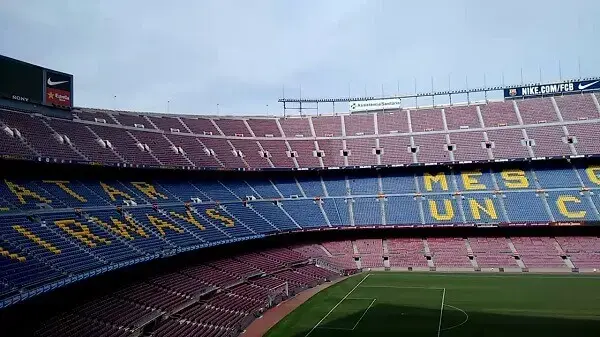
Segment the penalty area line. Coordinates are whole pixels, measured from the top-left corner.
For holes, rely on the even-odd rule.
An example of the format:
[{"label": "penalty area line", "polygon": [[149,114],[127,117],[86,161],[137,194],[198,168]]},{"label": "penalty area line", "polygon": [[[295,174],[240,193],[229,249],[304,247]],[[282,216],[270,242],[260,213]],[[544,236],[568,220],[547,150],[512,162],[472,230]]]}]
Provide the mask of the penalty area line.
[{"label": "penalty area line", "polygon": [[325,320],[342,302],[351,295],[351,293],[361,285],[370,275],[371,274],[367,274],[361,281],[344,296],[327,314],[304,336],[307,337]]},{"label": "penalty area line", "polygon": [[438,331],[437,336],[439,337],[441,333],[442,329],[441,329],[443,314],[444,305],[446,289],[444,287],[443,289],[442,298],[440,312],[439,322],[438,327]]},{"label": "penalty area line", "polygon": [[404,289],[416,289],[435,290],[443,290],[446,288],[434,287],[429,287],[409,286],[399,286],[379,285],[364,285],[360,287],[363,288],[385,288]]},{"label": "penalty area line", "polygon": [[318,326],[318,329],[333,330],[339,330],[348,331],[352,331],[353,329],[348,328],[332,327],[322,326]]},{"label": "penalty area line", "polygon": [[371,307],[372,307],[376,300],[377,299],[373,299],[369,306],[367,308],[356,323],[351,330],[355,330],[355,329],[366,314]]}]

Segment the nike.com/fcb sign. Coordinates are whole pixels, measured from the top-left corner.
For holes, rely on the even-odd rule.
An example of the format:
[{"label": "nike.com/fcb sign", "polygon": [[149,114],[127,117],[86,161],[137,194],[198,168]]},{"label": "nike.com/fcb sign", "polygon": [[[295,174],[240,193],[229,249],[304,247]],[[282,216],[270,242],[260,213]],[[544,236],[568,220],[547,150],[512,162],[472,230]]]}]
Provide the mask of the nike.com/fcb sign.
[{"label": "nike.com/fcb sign", "polygon": [[548,84],[524,87],[507,89],[504,89],[504,98],[527,97],[558,94],[582,91],[600,90],[600,80],[586,80],[584,81],[579,81]]},{"label": "nike.com/fcb sign", "polygon": [[382,110],[401,109],[401,99],[375,99],[377,100],[355,101],[349,101],[349,112],[369,111],[378,110]]}]

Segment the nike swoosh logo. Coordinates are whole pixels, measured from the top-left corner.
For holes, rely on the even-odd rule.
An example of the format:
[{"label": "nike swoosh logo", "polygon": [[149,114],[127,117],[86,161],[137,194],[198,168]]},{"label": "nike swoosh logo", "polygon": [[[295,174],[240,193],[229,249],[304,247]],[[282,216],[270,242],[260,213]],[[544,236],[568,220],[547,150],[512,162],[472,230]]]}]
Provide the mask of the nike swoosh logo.
[{"label": "nike swoosh logo", "polygon": [[595,85],[595,84],[600,82],[600,81],[594,81],[596,82],[592,82],[585,85],[583,85],[580,83],[578,87],[578,90],[584,90],[589,87]]},{"label": "nike swoosh logo", "polygon": [[47,80],[47,84],[51,86],[57,85],[65,83],[69,82],[67,81],[57,81],[55,82],[50,79],[52,78],[48,78]]}]

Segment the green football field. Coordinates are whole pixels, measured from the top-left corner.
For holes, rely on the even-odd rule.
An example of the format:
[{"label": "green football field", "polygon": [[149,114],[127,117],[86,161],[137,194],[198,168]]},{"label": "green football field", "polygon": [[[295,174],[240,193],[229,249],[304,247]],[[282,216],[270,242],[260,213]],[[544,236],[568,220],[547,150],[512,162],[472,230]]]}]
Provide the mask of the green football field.
[{"label": "green football field", "polygon": [[457,337],[524,336],[531,337],[600,336],[600,277],[581,275],[501,274],[465,274],[376,272],[368,274],[363,273],[347,279],[318,293],[282,320],[265,335],[269,337],[345,337],[364,336]]}]

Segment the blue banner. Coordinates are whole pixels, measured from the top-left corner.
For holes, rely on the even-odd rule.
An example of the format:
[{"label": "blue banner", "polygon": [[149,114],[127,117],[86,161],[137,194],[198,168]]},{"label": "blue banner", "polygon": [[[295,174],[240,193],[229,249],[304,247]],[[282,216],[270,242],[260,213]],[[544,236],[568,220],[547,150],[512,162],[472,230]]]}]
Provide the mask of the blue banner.
[{"label": "blue banner", "polygon": [[582,81],[572,81],[559,83],[528,86],[514,88],[504,89],[504,98],[529,97],[551,95],[585,91],[600,90],[600,80],[584,80]]}]

